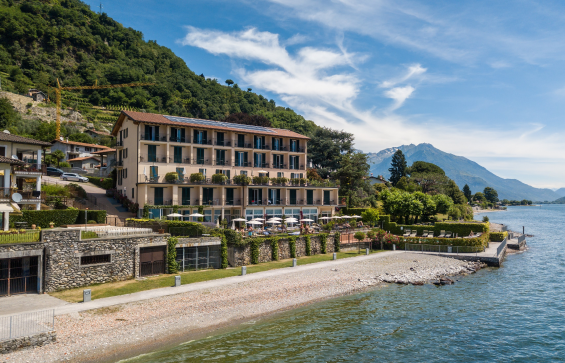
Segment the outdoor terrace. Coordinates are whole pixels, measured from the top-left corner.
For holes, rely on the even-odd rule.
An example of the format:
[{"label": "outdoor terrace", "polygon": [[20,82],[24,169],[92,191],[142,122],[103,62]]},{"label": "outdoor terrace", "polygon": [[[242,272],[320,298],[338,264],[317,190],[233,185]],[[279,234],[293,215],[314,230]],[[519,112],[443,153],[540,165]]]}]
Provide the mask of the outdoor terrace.
[{"label": "outdoor terrace", "polygon": [[[191,181],[189,176],[178,176],[182,178],[172,182],[165,180],[164,175],[156,175],[154,176],[143,174],[138,175],[138,183],[162,184],[189,185],[228,185],[239,186],[244,185],[236,183],[233,179],[229,179],[219,182],[220,181],[215,181],[211,178],[206,178],[201,181]],[[271,180],[252,180],[249,184],[244,184],[247,186],[261,186],[265,187],[268,186],[291,187],[305,187],[312,188],[316,187],[331,188],[336,188],[340,186],[337,182],[328,180],[319,182],[317,181],[301,181],[301,179],[290,179],[290,181],[284,183]]]},{"label": "outdoor terrace", "polygon": [[46,175],[46,165],[43,164],[27,163],[24,165],[14,165],[14,174],[19,175]]}]

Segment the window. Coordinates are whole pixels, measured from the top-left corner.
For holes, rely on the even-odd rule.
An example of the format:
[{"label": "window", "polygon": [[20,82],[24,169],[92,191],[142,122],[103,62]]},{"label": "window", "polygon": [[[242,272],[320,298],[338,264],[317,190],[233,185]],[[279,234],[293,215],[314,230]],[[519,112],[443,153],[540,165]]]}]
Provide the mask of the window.
[{"label": "window", "polygon": [[203,165],[205,162],[204,153],[205,149],[201,148],[196,148],[196,164],[198,164]]},{"label": "window", "polygon": [[125,169],[123,169],[124,174],[123,177],[123,178],[127,178],[127,168]]},{"label": "window", "polygon": [[181,205],[190,205],[190,188],[181,188],[182,192],[181,193]]},{"label": "window", "polygon": [[157,161],[156,152],[156,145],[147,145],[148,149],[148,161],[151,162],[155,162]]},{"label": "window", "polygon": [[193,142],[197,144],[208,144],[207,135],[207,131],[194,130],[193,132],[194,134],[194,138]]},{"label": "window", "polygon": [[162,187],[158,187],[154,188],[154,204],[157,205],[163,205],[163,196],[164,188]]},{"label": "window", "polygon": [[123,150],[123,157],[124,159],[127,158],[128,154],[128,150],[127,148]]},{"label": "window", "polygon": [[248,153],[246,152],[236,152],[236,166],[243,166],[241,167],[249,166],[248,163]]},{"label": "window", "polygon": [[240,171],[240,175],[244,175],[247,176],[248,175],[247,171]]},{"label": "window", "polygon": [[90,152],[91,150],[91,148],[89,147],[85,147],[85,152]]},{"label": "window", "polygon": [[284,177],[284,173],[282,172],[277,172],[277,177],[280,178]]},{"label": "window", "polygon": [[216,165],[226,165],[225,150],[216,150]]},{"label": "window", "polygon": [[1,146],[0,149],[0,156],[6,156],[6,148],[5,146]]},{"label": "window", "polygon": [[182,161],[182,147],[176,146],[174,148],[174,163],[181,163]]},{"label": "window", "polygon": [[206,169],[199,169],[199,173],[203,174],[206,178]]},{"label": "window", "polygon": [[128,136],[128,129],[127,127],[124,131],[124,138],[127,138]]},{"label": "window", "polygon": [[81,266],[86,265],[90,265],[106,263],[111,263],[111,254],[104,254],[102,255],[81,256],[80,264]]},{"label": "window", "polygon": [[245,135],[241,134],[238,134],[237,137],[237,147],[243,148],[244,146],[245,148]]},{"label": "window", "polygon": [[135,188],[132,188],[132,191],[131,196],[133,200],[135,196],[134,189]]},{"label": "window", "polygon": [[154,141],[158,141],[159,139],[159,126],[155,126],[145,125],[145,132],[144,139],[147,140]]}]

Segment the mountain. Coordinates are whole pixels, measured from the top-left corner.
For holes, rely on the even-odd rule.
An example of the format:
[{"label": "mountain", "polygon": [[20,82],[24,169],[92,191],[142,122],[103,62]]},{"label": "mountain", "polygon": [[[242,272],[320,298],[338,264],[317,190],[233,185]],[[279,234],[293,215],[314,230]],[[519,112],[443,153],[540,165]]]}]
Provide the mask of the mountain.
[{"label": "mountain", "polygon": [[274,127],[284,127],[310,137],[317,127],[312,121],[308,121],[289,108],[276,106],[275,101],[241,88],[235,83],[231,87],[220,84],[216,79],[207,78],[190,70],[184,61],[169,49],[160,45],[154,40],[144,40],[142,32],[125,27],[105,14],[97,14],[80,0],[0,0],[0,74],[3,90],[22,94],[32,87],[48,93],[51,100],[56,96],[48,87],[56,85],[58,78],[63,86],[102,85],[141,82],[155,82],[154,86],[91,90],[80,92],[63,92],[63,106],[77,108],[88,121],[94,123],[95,129],[106,128],[116,120],[116,113],[111,112],[126,109],[216,120],[221,120],[233,113],[261,114],[269,119]]},{"label": "mountain", "polygon": [[382,175],[387,179],[390,175],[389,170],[393,154],[400,149],[404,153],[409,167],[415,161],[423,161],[435,164],[442,168],[448,177],[454,180],[461,189],[467,183],[473,193],[481,191],[488,186],[497,190],[500,199],[519,200],[527,199],[537,201],[552,201],[559,198],[561,195],[549,189],[543,189],[532,187],[517,180],[500,178],[475,162],[463,157],[444,152],[427,143],[423,143],[418,145],[410,144],[383,150],[377,153],[368,153],[368,159],[371,166],[370,171],[375,175]]},{"label": "mountain", "polygon": [[555,190],[555,193],[562,197],[565,197],[565,188],[562,188]]}]

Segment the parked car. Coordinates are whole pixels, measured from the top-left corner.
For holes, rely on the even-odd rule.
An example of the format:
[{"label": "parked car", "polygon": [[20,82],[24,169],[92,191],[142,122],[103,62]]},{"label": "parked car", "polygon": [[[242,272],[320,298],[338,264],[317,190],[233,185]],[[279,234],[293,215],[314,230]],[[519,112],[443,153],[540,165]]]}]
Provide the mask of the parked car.
[{"label": "parked car", "polygon": [[75,173],[64,173],[59,177],[63,180],[68,181],[72,181],[87,182],[90,180],[86,177],[84,177],[79,175]]},{"label": "parked car", "polygon": [[47,172],[47,176],[61,176],[64,172],[60,169],[53,167],[48,167],[46,168]]}]

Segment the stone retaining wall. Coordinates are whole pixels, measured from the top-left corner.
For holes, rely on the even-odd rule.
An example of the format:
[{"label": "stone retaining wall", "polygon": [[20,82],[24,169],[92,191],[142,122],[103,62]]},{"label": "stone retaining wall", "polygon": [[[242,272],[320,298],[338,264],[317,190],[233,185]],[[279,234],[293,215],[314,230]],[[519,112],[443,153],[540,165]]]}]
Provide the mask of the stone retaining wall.
[{"label": "stone retaining wall", "polygon": [[[251,264],[251,250],[249,245],[240,247],[228,246],[228,261],[231,267],[235,267],[249,265]],[[272,249],[270,241],[267,238],[266,241],[259,246],[259,263],[269,262],[272,261]],[[288,238],[282,238],[278,240],[279,248],[279,260],[291,258]],[[304,237],[297,236],[296,243],[296,256],[299,257],[306,256],[306,241]],[[320,236],[311,236],[311,255],[320,254],[321,252]],[[334,253],[334,236],[327,236],[326,253]]]},{"label": "stone retaining wall", "polygon": [[38,334],[32,336],[22,337],[0,342],[0,353],[5,354],[13,352],[19,350],[26,349],[34,347],[42,346],[56,341],[56,332],[54,331],[47,332]]}]

